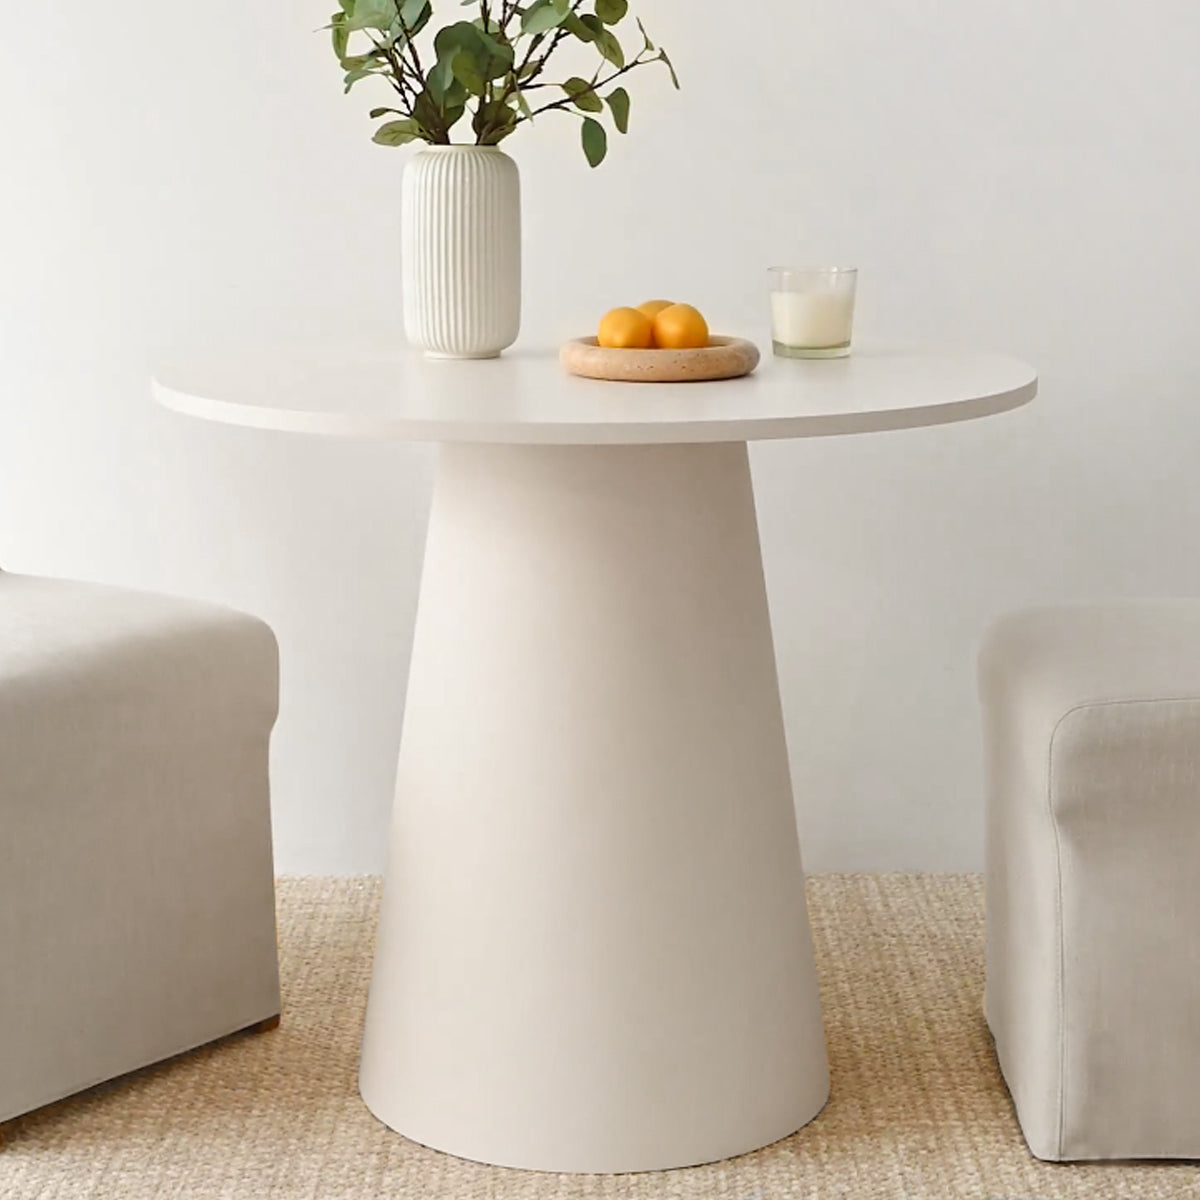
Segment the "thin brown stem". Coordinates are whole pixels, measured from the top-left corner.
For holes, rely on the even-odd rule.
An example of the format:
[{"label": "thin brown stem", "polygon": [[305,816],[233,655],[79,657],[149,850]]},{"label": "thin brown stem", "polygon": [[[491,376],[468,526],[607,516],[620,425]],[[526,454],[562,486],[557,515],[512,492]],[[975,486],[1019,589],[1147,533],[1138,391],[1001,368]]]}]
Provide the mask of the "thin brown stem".
[{"label": "thin brown stem", "polygon": [[[644,51],[638,57],[602,80],[594,78],[590,86],[593,93],[601,88],[606,87],[617,79],[641,65],[645,65],[658,59],[644,58]],[[519,117],[515,124],[520,124],[548,111],[570,109],[573,105],[573,98],[568,95],[561,99],[533,110],[529,117],[523,116]]]},{"label": "thin brown stem", "polygon": [[[535,34],[532,39],[523,59],[519,66],[515,61],[503,88],[497,98],[493,89],[491,93],[491,99],[505,105],[514,92],[521,87],[519,76],[528,65],[534,54],[545,38],[545,34]],[[484,138],[492,133],[492,129],[488,127],[477,132],[477,143],[482,144]],[[514,11],[516,6],[516,0],[513,0]]]},{"label": "thin brown stem", "polygon": [[406,102],[411,103],[410,90],[405,81],[405,74],[402,61],[393,48],[386,46],[372,36],[371,41],[376,51],[382,54],[387,61],[391,70],[388,77],[391,84]]},{"label": "thin brown stem", "polygon": [[397,3],[396,7],[397,17],[404,39],[405,51],[411,51],[415,71],[423,90],[426,85],[425,76],[418,49],[415,42],[414,37],[403,18],[401,11],[401,4]]},{"label": "thin brown stem", "polygon": [[[543,71],[549,59],[563,39],[567,36],[568,31],[563,24],[556,29],[547,49],[538,61],[536,68],[529,77],[530,80],[536,79]],[[578,9],[582,7],[584,0],[573,0],[570,10],[571,15],[577,14]],[[531,47],[530,53],[526,57],[526,61],[522,66],[522,71],[531,59],[534,47]]]},{"label": "thin brown stem", "polygon": [[[527,83],[538,77],[544,69],[547,61],[568,32],[561,24],[551,38],[548,46],[525,83],[520,80],[520,76],[534,60],[534,56],[545,40],[546,34],[538,34],[533,37],[524,57],[519,66],[514,62],[514,66],[499,97],[492,97],[502,104],[506,104],[516,90],[527,91]],[[574,15],[586,0],[572,0],[570,13]],[[480,138],[484,137],[485,133],[481,131]],[[514,11],[517,0],[513,0]],[[493,130],[487,129],[486,133],[490,134]]]}]

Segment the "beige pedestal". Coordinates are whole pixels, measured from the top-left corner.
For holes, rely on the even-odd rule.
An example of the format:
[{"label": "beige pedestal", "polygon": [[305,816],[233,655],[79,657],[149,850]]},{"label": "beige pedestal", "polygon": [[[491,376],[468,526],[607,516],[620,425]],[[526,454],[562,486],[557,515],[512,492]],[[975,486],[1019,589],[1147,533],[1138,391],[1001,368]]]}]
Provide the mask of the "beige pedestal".
[{"label": "beige pedestal", "polygon": [[383,1121],[418,1142],[468,1158],[547,1171],[612,1172],[679,1167],[743,1153],[790,1134],[818,1113],[829,1093],[826,1057],[746,447],[741,442],[683,446],[443,447],[431,517],[400,759],[391,849],[359,1077],[364,1100]]}]

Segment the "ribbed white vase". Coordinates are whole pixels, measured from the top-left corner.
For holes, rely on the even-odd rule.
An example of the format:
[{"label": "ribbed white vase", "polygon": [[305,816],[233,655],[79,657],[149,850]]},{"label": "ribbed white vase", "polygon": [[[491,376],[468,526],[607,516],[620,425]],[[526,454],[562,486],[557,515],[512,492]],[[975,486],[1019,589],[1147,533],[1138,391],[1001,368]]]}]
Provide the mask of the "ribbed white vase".
[{"label": "ribbed white vase", "polygon": [[431,356],[455,358],[492,358],[515,341],[519,331],[521,298],[520,179],[515,161],[494,146],[454,145],[427,147],[411,157],[405,167],[402,188],[402,277],[405,332],[410,342]]}]

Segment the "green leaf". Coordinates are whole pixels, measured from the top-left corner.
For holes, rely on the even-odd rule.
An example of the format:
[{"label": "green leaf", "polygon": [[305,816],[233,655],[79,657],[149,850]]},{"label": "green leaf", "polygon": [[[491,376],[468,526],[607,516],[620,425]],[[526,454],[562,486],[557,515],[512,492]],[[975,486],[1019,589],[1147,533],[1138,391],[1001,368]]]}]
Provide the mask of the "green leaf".
[{"label": "green leaf", "polygon": [[525,94],[517,87],[514,92],[516,102],[521,113],[528,120],[533,120],[533,113]]},{"label": "green leaf", "polygon": [[459,84],[449,93],[443,107],[443,122],[448,134],[451,129],[464,115],[466,111],[466,95]]},{"label": "green leaf", "polygon": [[590,166],[595,169],[604,159],[607,152],[607,136],[604,128],[600,123],[589,117],[583,120],[581,130],[581,138],[583,150]]},{"label": "green leaf", "polygon": [[621,68],[625,66],[625,57],[621,46],[614,34],[609,31],[595,14],[584,14],[579,20],[591,35],[590,40],[595,42],[602,56],[616,67]]},{"label": "green leaf", "polygon": [[637,26],[643,37],[644,41],[644,51],[653,52],[656,48],[654,44],[649,37],[640,18],[636,18]]},{"label": "green leaf", "polygon": [[337,13],[332,16],[330,25],[332,44],[335,53],[340,61],[344,58],[348,51],[349,31],[345,26],[345,13]]},{"label": "green leaf", "polygon": [[606,60],[619,69],[625,67],[625,57],[621,46],[615,35],[606,29],[602,29],[596,40],[599,51]]},{"label": "green leaf", "polygon": [[400,41],[405,42],[410,41],[418,35],[429,22],[433,14],[432,6],[429,0],[403,0],[398,6],[398,18],[389,32],[390,42]]},{"label": "green leaf", "polygon": [[627,133],[630,107],[630,96],[624,88],[618,87],[611,92],[606,98],[608,104],[612,112],[615,126],[621,134]]},{"label": "green leaf", "polygon": [[501,42],[472,23],[464,21],[447,26],[438,32],[434,42],[438,63],[434,70],[441,72],[430,88],[437,94],[448,90],[450,77],[457,79],[472,95],[483,96],[489,80],[502,77],[513,68],[513,49],[508,43]]},{"label": "green leaf", "polygon": [[496,101],[492,101],[479,107],[472,122],[472,126],[477,136],[478,143],[484,145],[495,145],[512,132],[516,124],[517,114],[506,104]]},{"label": "green leaf", "polygon": [[561,86],[577,109],[587,112],[602,112],[604,106],[588,81],[578,77],[568,78]]},{"label": "green leaf", "polygon": [[465,54],[460,54],[455,57],[454,64],[455,78],[465,89],[471,95],[482,98],[487,91],[487,81],[473,60]]},{"label": "green leaf", "polygon": [[432,6],[430,0],[404,0],[398,6],[398,13],[399,19],[410,35],[419,31],[430,18],[432,11]]},{"label": "green leaf", "polygon": [[565,13],[551,0],[535,0],[535,3],[525,10],[522,16],[521,27],[523,33],[531,35],[542,34],[561,25],[569,14],[569,8]]},{"label": "green leaf", "polygon": [[355,83],[367,77],[378,73],[378,69],[374,66],[362,66],[354,69],[346,73],[344,77],[344,92],[348,93]]},{"label": "green leaf", "polygon": [[513,67],[515,58],[513,47],[506,41],[484,31],[479,30],[479,41],[487,55],[486,74],[489,79],[499,79],[508,73]]},{"label": "green leaf", "polygon": [[415,121],[426,130],[436,129],[445,123],[445,110],[448,102],[444,99],[436,101],[427,87],[412,102],[412,114]]},{"label": "green leaf", "polygon": [[439,60],[451,58],[456,51],[467,46],[474,47],[479,32],[470,22],[462,21],[444,27],[438,31],[434,40],[434,49]]},{"label": "green leaf", "polygon": [[346,28],[351,31],[371,29],[387,32],[397,16],[395,0],[354,0],[351,6],[346,13]]},{"label": "green leaf", "polygon": [[429,92],[436,104],[440,106],[454,81],[454,60],[459,52],[452,48],[445,56],[440,56],[434,66],[429,71],[427,77],[427,85]]},{"label": "green leaf", "polygon": [[595,12],[601,21],[608,25],[614,25],[624,18],[628,10],[628,0],[595,0]]},{"label": "green leaf", "polygon": [[396,114],[402,116],[404,115],[401,110],[388,107],[378,107],[370,109],[369,116],[372,119],[377,119],[386,114]]},{"label": "green leaf", "polygon": [[404,119],[385,123],[377,129],[372,140],[378,144],[389,146],[399,146],[422,138],[422,131],[416,122],[410,119]]},{"label": "green leaf", "polygon": [[[582,18],[572,12],[562,22],[562,27],[582,42],[589,43],[596,41],[596,30]],[[591,20],[602,29],[597,19],[592,15]]]},{"label": "green leaf", "polygon": [[[412,102],[412,116],[422,130],[421,136],[432,143],[446,140],[440,134],[449,132],[451,128],[465,113],[468,94],[462,84],[455,79],[441,97],[436,99],[427,87]],[[429,131],[437,131],[436,135]]]},{"label": "green leaf", "polygon": [[464,48],[452,53],[450,61],[453,78],[463,85],[467,91],[476,96],[482,96],[486,90],[487,81],[478,59]]},{"label": "green leaf", "polygon": [[667,65],[671,79],[676,89],[680,89],[679,81],[672,63],[664,49],[659,49],[659,59]]},{"label": "green leaf", "polygon": [[489,80],[501,78],[513,68],[514,53],[511,45],[496,38],[470,22],[463,21],[448,26],[439,31],[433,43],[439,62],[444,59],[451,61],[453,74],[473,94],[482,95]]}]

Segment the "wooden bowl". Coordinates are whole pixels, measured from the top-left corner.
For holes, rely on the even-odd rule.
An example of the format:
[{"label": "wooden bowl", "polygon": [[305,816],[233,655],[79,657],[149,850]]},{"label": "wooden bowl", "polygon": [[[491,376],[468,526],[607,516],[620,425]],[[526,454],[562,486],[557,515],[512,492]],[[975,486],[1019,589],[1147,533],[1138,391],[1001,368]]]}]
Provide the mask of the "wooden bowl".
[{"label": "wooden bowl", "polygon": [[600,347],[594,337],[574,339],[563,344],[559,355],[561,364],[569,373],[589,378],[625,382],[693,382],[726,379],[747,375],[754,370],[760,359],[758,348],[746,339],[712,336],[706,347],[680,350],[654,349],[616,349]]}]

